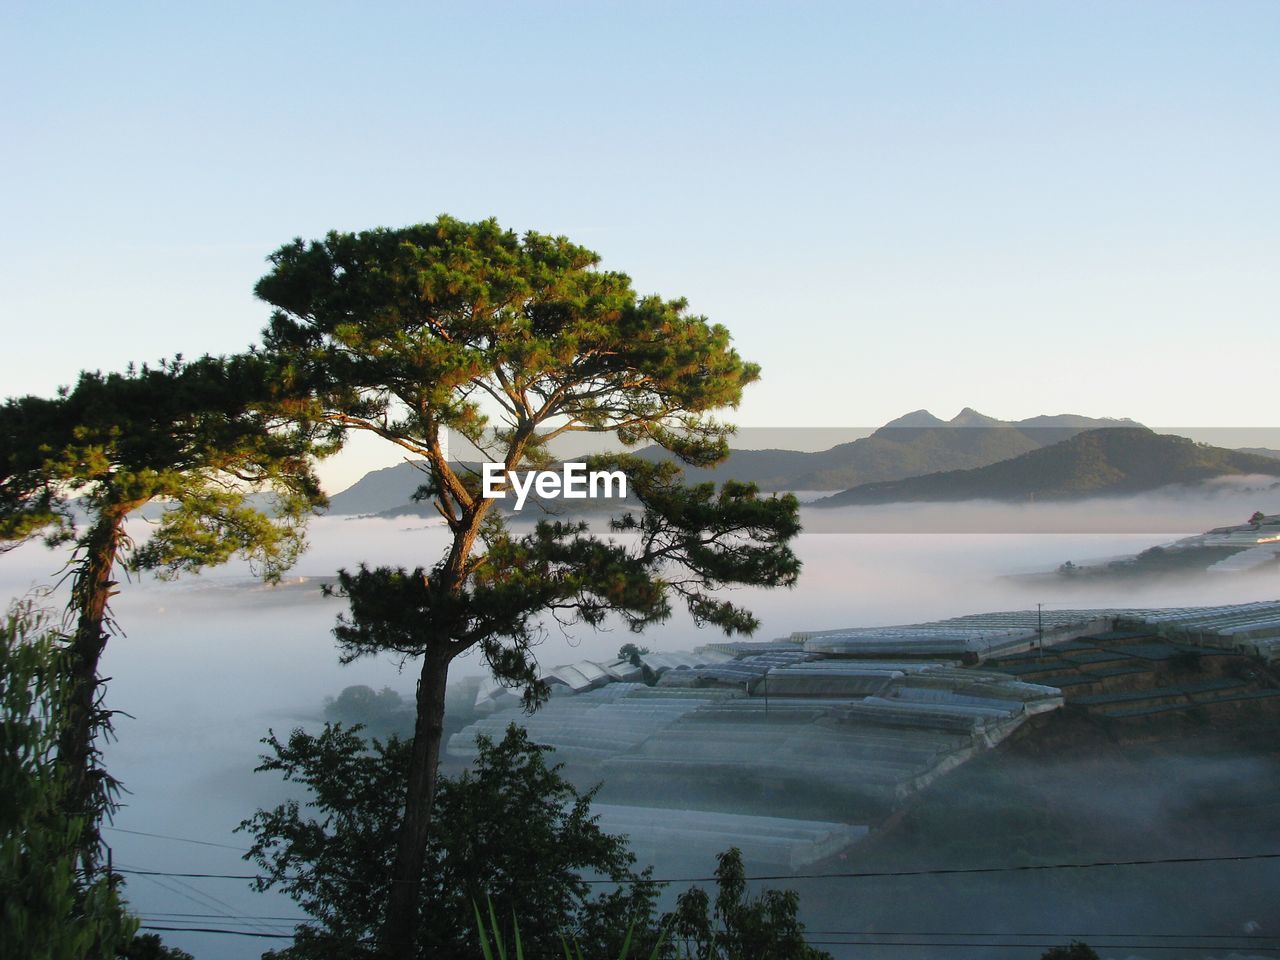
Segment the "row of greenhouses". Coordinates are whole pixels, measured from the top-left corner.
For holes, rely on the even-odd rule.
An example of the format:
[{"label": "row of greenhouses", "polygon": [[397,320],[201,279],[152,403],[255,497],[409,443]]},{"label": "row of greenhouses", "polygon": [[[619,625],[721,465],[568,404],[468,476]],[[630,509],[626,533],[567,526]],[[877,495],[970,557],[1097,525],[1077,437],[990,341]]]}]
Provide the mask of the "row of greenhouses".
[{"label": "row of greenhouses", "polygon": [[1280,601],[1263,601],[1225,606],[1174,608],[1045,609],[976,614],[927,623],[880,627],[859,627],[794,633],[786,641],[807,652],[839,657],[869,658],[900,657],[952,658],[972,662],[1055,644],[1106,630],[1119,623],[1177,635],[1188,642],[1241,649],[1269,660],[1280,654]]},{"label": "row of greenhouses", "polygon": [[1033,717],[1064,705],[1059,687],[1019,680],[1015,668],[999,673],[981,666],[991,656],[1033,651],[1039,646],[1071,648],[1077,639],[1123,629],[1188,644],[1220,646],[1272,657],[1280,646],[1280,602],[1206,608],[1009,611],[971,615],[932,623],[808,632],[769,642],[719,641],[691,651],[642,653],[625,660],[585,661],[554,667],[542,674],[553,694],[542,708],[528,716],[513,693],[491,684],[475,697],[478,719],[448,739],[447,754],[457,763],[475,758],[477,735],[498,739],[512,722],[524,726],[534,741],[554,749],[554,758],[583,788],[603,784],[599,801],[610,809],[606,820],[641,848],[712,851],[730,838],[756,860],[792,867],[816,861],[855,841],[914,792],[1010,736]]},{"label": "row of greenhouses", "polygon": [[1141,624],[1173,639],[1203,646],[1226,647],[1257,656],[1269,662],[1280,660],[1280,600],[1210,607],[1194,607],[1124,612],[1119,619],[1125,623]]},{"label": "row of greenhouses", "polygon": [[630,848],[641,863],[648,864],[669,859],[671,851],[678,850],[682,859],[700,863],[714,862],[716,855],[731,847],[738,846],[747,862],[779,864],[793,870],[799,870],[836,854],[865,837],[869,830],[865,825],[708,811],[598,803],[591,808],[601,828],[610,833],[627,835]]}]

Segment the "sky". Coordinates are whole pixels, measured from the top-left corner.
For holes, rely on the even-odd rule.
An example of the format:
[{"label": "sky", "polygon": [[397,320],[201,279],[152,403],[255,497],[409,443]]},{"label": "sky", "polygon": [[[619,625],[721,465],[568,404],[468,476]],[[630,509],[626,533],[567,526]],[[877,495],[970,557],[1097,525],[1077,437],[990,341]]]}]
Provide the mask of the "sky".
[{"label": "sky", "polygon": [[[729,327],[742,354],[765,368],[734,416],[748,427],[872,426],[919,407],[948,418],[967,405],[1003,419],[1064,412],[1133,418],[1155,426],[1273,426],[1279,336],[1280,5],[1272,2],[883,2],[832,3],[44,4],[0,3],[0,219],[2,394],[49,393],[84,369],[119,369],[132,360],[238,351],[255,341],[268,312],[251,294],[270,252],[293,237],[427,221],[441,213],[570,236],[632,276],[639,291],[687,297],[693,310]],[[359,445],[326,477],[334,489],[398,455],[373,443]]]}]

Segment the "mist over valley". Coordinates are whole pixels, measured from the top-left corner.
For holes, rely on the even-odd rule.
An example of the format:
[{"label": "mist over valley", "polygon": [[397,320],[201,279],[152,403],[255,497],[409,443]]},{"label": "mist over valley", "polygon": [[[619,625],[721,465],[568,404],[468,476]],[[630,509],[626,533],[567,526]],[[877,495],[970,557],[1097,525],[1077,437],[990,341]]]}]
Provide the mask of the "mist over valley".
[{"label": "mist over valley", "polygon": [[[232,833],[239,820],[289,794],[275,777],[252,773],[268,728],[282,734],[297,725],[316,730],[325,719],[324,703],[349,686],[389,687],[410,702],[414,683],[388,655],[339,666],[331,629],[345,602],[320,594],[339,568],[366,563],[415,566],[443,550],[445,531],[438,523],[416,519],[327,517],[312,521],[309,548],[282,585],[267,588],[239,564],[171,583],[147,578],[123,584],[112,608],[124,632],[109,645],[104,666],[119,739],[107,748],[108,763],[130,792],[109,836],[118,865],[182,872],[253,873],[233,850],[123,833],[129,829],[245,848],[245,836]],[[796,631],[916,623],[987,611],[1045,608],[1209,606],[1280,596],[1276,571],[1237,576],[1156,577],[1133,582],[1025,583],[1007,574],[1054,569],[1065,560],[1133,555],[1181,535],[1197,533],[1251,506],[1267,508],[1255,490],[1230,487],[1203,494],[1010,508],[988,503],[910,506],[847,508],[852,524],[885,523],[889,532],[837,533],[816,522],[796,543],[805,571],[792,591],[745,589],[734,594],[762,620],[757,638],[786,637]],[[130,899],[143,914],[296,916],[296,908],[286,896],[251,893],[246,881],[129,876]],[[697,628],[679,611],[667,622],[635,637],[615,624],[604,631],[548,625],[536,653],[542,668],[584,660],[610,661],[622,643],[634,640],[656,651],[685,651],[719,639],[718,631]],[[1193,758],[1184,759],[1186,775],[1160,774],[1161,792],[1149,798],[1150,813],[1136,811],[1132,800],[1117,805],[1157,834],[1169,833],[1161,824],[1216,774]],[[52,579],[60,566],[59,554],[32,543],[0,557],[0,586],[15,596]],[[257,957],[259,946],[228,937],[174,933],[171,941],[212,959]],[[812,883],[797,881],[813,928],[839,927],[843,909]],[[856,897],[871,917],[892,918],[905,881],[887,881]],[[1098,771],[1071,773],[1078,760],[1039,750],[1034,760],[1049,781],[1089,783]],[[1022,815],[1017,793],[987,793],[981,804],[992,819],[981,831]],[[966,893],[935,891],[940,910],[995,924],[1013,908],[990,913],[963,905]],[[1027,902],[1030,919],[1046,888],[1019,880],[1017,888],[997,883],[988,893]],[[713,865],[658,850],[657,866],[706,874]],[[1274,762],[1250,747],[1239,762],[1267,783],[1275,777]],[[1114,916],[1091,900],[1053,916],[1091,918],[1095,928]],[[454,685],[487,673],[479,658],[467,656],[450,671]],[[932,796],[959,802],[944,776],[924,797],[926,816]],[[1136,783],[1144,780],[1139,760],[1126,754],[1120,761]],[[957,781],[956,790],[989,790],[973,774]],[[1022,766],[998,772],[1029,790]],[[987,837],[988,860],[1006,860],[1000,842]],[[1090,807],[1066,804],[1081,824],[1091,822]],[[1023,532],[1038,509],[1047,532]],[[1082,784],[1080,797],[1095,806],[1102,798]],[[1225,758],[1220,772],[1238,786],[1240,779]],[[1144,518],[1137,533],[1124,526],[1135,515]],[[831,808],[823,818],[839,822],[842,811]],[[805,510],[806,518],[841,512]],[[777,865],[747,862],[748,871]]]}]

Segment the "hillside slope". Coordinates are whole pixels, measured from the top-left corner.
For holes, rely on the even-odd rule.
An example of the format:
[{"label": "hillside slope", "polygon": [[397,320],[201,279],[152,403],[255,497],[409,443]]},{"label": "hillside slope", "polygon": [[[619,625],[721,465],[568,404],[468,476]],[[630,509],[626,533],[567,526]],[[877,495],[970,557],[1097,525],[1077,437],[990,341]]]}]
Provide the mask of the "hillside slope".
[{"label": "hillside slope", "polygon": [[[1090,418],[1074,415],[1041,416],[1021,421],[1002,421],[966,408],[950,421],[944,421],[924,410],[916,411],[883,425],[871,435],[818,452],[783,450],[734,450],[724,463],[712,469],[685,469],[688,482],[721,481],[729,478],[756,483],[764,490],[838,490],[870,482],[897,480],[933,472],[970,469],[999,462],[1058,442],[1083,431],[1102,428],[1139,426],[1133,421]],[[659,448],[649,448],[639,454],[647,459],[660,460],[670,456]]]},{"label": "hillside slope", "polygon": [[984,499],[1012,501],[1076,499],[1093,496],[1133,494],[1175,484],[1194,484],[1218,476],[1246,474],[1280,475],[1280,460],[1195,443],[1187,438],[1157,434],[1144,428],[1112,428],[1085,432],[1048,447],[981,468],[941,472],[897,481],[864,484],[815,502],[819,506]]},{"label": "hillside slope", "polygon": [[329,513],[335,515],[350,515],[378,513],[410,504],[412,495],[426,482],[427,476],[420,465],[425,465],[425,461],[403,463],[369,472],[354,484],[330,498]]}]

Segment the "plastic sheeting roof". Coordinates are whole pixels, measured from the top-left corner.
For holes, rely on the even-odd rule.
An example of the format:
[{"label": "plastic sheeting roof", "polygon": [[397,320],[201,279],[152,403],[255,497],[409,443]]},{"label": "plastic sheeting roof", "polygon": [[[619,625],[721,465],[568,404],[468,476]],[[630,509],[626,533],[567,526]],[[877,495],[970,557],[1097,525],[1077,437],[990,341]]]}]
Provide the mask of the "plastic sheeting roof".
[{"label": "plastic sheeting roof", "polygon": [[866,836],[869,828],[840,823],[715,812],[595,803],[591,812],[598,817],[601,829],[609,833],[628,835],[630,848],[642,863],[648,864],[660,859],[665,851],[678,851],[681,859],[700,858],[712,863],[716,855],[731,846],[737,846],[749,862],[778,864],[793,869],[799,869],[835,854]]}]

